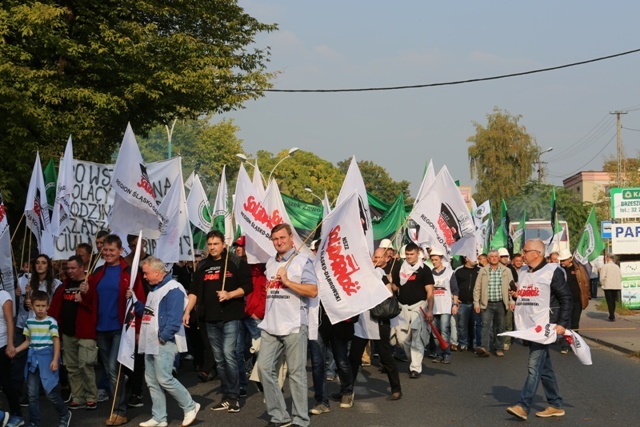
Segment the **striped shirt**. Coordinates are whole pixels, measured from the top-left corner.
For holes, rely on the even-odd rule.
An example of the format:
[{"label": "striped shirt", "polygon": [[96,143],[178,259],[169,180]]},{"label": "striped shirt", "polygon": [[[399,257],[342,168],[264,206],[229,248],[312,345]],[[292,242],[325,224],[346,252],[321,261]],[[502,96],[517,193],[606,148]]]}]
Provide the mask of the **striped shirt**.
[{"label": "striped shirt", "polygon": [[53,337],[59,337],[58,325],[55,319],[49,316],[44,319],[40,320],[36,318],[28,319],[24,329],[24,335],[30,338],[30,343],[29,347],[38,350],[46,347],[53,346]]},{"label": "striped shirt", "polygon": [[488,298],[489,302],[502,302],[502,281],[501,277],[502,275],[502,271],[500,265],[495,270],[489,267]]}]

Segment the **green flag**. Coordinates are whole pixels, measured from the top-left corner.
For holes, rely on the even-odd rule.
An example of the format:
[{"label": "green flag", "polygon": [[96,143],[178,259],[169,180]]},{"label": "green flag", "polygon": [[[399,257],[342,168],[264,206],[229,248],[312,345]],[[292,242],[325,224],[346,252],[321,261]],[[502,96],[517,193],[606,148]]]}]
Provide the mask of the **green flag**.
[{"label": "green flag", "polygon": [[513,254],[513,241],[510,235],[509,230],[509,225],[510,221],[507,207],[506,203],[503,198],[501,205],[501,221],[492,240],[490,245],[491,249],[506,248],[511,256]]},{"label": "green flag", "polygon": [[489,217],[483,225],[484,229],[484,236],[483,253],[487,254],[491,248],[490,244],[493,236],[494,228],[493,219],[490,214]]},{"label": "green flag", "polygon": [[55,204],[57,184],[57,173],[53,158],[52,160],[51,158],[43,173],[45,182],[45,189],[47,200],[48,205],[52,208]]},{"label": "green flag", "polygon": [[404,204],[404,197],[401,192],[389,209],[384,213],[380,219],[372,220],[374,235],[374,240],[379,240],[385,238],[392,238],[398,231],[404,223],[407,215],[406,214]]},{"label": "green flag", "polygon": [[518,227],[514,232],[513,237],[513,242],[514,250],[513,248],[514,253],[521,253],[525,243],[526,239],[525,233],[526,227],[526,208],[524,211]]},{"label": "green flag", "polygon": [[562,232],[563,230],[559,223],[558,218],[557,206],[556,195],[555,187],[553,187],[551,196],[550,205],[550,223],[552,231],[552,235],[548,244],[548,247],[551,251],[555,240],[558,241],[560,236],[556,239],[557,234]]},{"label": "green flag", "polygon": [[597,258],[602,252],[606,246],[602,239],[597,221],[594,207],[593,206],[585,225],[581,236],[575,251],[575,257],[580,263],[584,264]]}]

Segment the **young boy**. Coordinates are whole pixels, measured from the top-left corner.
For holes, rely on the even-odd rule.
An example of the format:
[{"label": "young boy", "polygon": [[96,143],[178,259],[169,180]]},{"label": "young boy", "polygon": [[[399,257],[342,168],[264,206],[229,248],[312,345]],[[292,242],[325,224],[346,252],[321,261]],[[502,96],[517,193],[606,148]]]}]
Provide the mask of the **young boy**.
[{"label": "young boy", "polygon": [[68,427],[71,419],[71,414],[63,400],[60,393],[58,367],[59,369],[60,342],[57,321],[46,314],[49,308],[49,298],[46,292],[34,291],[31,295],[31,303],[36,318],[28,319],[24,329],[25,341],[16,348],[16,352],[20,352],[28,348],[26,375],[28,390],[30,418],[29,427],[40,427],[39,389],[41,383],[48,398],[54,406],[59,416],[58,427]]}]

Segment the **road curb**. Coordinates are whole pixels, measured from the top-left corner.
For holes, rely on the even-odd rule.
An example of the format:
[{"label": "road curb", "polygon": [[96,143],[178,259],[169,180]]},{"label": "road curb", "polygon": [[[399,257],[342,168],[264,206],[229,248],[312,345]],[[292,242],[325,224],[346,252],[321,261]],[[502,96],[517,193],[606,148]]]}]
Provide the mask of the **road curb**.
[{"label": "road curb", "polygon": [[611,348],[622,353],[631,355],[633,354],[637,354],[640,350],[636,351],[623,346],[618,345],[596,337],[590,336],[584,333],[580,333],[582,337],[589,340],[601,345]]}]

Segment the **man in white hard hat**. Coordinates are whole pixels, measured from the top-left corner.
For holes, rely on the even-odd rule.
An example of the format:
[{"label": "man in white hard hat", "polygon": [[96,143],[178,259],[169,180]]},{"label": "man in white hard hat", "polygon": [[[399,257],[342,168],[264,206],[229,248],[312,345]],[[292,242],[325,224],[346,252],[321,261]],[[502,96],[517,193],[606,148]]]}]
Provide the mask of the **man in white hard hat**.
[{"label": "man in white hard hat", "polygon": [[[559,258],[560,264],[565,272],[568,287],[571,291],[573,304],[572,307],[570,329],[579,329],[580,317],[583,309],[587,307],[590,296],[590,280],[585,268],[573,258],[571,251],[567,249],[562,249],[559,253]],[[568,354],[570,346],[568,342],[563,338],[561,341],[561,354]]]}]

